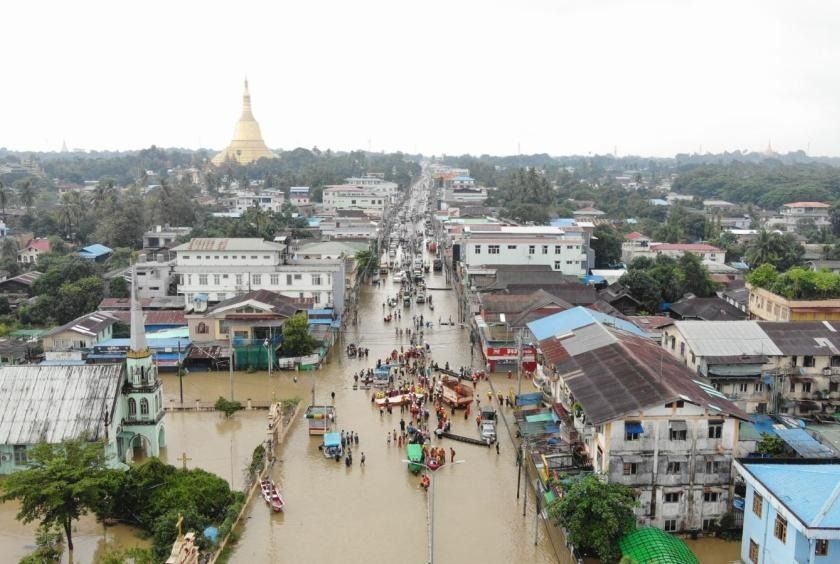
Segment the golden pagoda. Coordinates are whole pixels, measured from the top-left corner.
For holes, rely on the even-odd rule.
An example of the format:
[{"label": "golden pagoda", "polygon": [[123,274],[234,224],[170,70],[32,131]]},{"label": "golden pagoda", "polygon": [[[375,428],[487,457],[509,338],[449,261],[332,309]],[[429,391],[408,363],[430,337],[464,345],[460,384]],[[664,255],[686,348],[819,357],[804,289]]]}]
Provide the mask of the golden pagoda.
[{"label": "golden pagoda", "polygon": [[247,79],[244,84],[243,107],[241,116],[235,128],[233,139],[227,148],[212,158],[212,164],[219,166],[229,160],[235,161],[243,165],[254,162],[261,158],[275,158],[275,154],[268,148],[262,138],[260,128],[251,111],[251,103]]}]

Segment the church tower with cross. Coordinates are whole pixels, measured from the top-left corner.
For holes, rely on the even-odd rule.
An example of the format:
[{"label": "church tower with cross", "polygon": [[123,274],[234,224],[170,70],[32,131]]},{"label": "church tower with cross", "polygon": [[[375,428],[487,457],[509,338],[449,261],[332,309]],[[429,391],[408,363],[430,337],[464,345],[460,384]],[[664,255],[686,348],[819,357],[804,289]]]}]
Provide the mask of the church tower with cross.
[{"label": "church tower with cross", "polygon": [[120,436],[126,461],[131,461],[136,453],[142,452],[147,456],[159,456],[161,448],[165,446],[164,408],[162,394],[162,385],[152,353],[146,341],[144,315],[136,295],[136,269],[132,269],[130,324],[130,345],[127,353],[125,379],[120,397],[123,416]]}]

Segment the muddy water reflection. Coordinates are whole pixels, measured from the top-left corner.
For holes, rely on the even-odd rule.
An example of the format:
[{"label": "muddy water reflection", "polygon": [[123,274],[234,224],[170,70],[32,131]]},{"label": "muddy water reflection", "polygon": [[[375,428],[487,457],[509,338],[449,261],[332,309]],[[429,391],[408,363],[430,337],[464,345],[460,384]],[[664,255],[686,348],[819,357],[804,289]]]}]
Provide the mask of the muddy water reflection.
[{"label": "muddy water reflection", "polygon": [[[283,485],[288,507],[283,515],[271,515],[263,503],[255,504],[232,563],[289,562],[427,562],[427,498],[405,466],[403,450],[386,444],[386,432],[399,428],[400,412],[381,416],[371,407],[369,392],[352,390],[352,374],[409,341],[395,335],[394,326],[411,327],[411,315],[423,313],[425,319],[458,319],[453,292],[433,291],[435,311],[423,305],[402,309],[402,322],[382,322],[382,302],[398,290],[392,281],[381,288],[364,290],[357,327],[351,326],[324,369],[314,374],[300,373],[297,385],[288,372],[279,376],[253,375],[237,380],[238,397],[265,397],[275,392],[282,398],[289,389],[308,400],[308,393],[314,380],[319,401],[326,401],[335,390],[339,428],[359,432],[361,439],[352,468],[324,459],[317,448],[319,440],[308,435],[305,422],[298,420],[279,456],[272,475]],[[515,457],[510,439],[502,435],[501,452],[467,444],[442,442],[446,447],[453,446],[463,464],[445,467],[436,474],[435,561],[441,563],[554,562],[543,532],[538,545],[534,546],[533,498],[526,518],[515,504],[516,478]],[[471,364],[468,330],[437,326],[424,332],[436,361],[456,367]],[[343,348],[350,341],[371,349],[367,361],[345,358]],[[453,423],[455,433],[475,436],[475,424],[459,415]],[[443,276],[433,276],[429,287],[444,287]],[[359,468],[358,450],[366,453],[366,467]]]},{"label": "muddy water reflection", "polygon": [[[91,516],[86,516],[74,523],[73,533],[74,549],[73,562],[78,563],[96,562],[101,555],[109,548],[148,547],[150,542],[137,536],[136,532],[133,528],[123,525],[104,528]],[[0,550],[2,554],[0,562],[17,562],[35,549],[34,534],[37,524],[23,525],[14,519],[19,505],[15,502],[8,502],[0,505]],[[68,552],[64,551],[62,563],[70,563]]]}]

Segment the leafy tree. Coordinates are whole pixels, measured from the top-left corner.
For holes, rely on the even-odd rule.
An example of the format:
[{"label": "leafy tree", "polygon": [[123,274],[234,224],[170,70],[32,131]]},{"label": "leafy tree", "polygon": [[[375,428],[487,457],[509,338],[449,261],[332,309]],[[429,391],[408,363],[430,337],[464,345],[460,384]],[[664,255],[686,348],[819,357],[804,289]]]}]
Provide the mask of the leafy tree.
[{"label": "leafy tree", "polygon": [[765,263],[760,266],[747,275],[747,281],[751,284],[768,290],[773,287],[778,277],[778,273],[777,269],[773,264]]},{"label": "leafy tree", "polygon": [[619,282],[626,287],[633,297],[640,302],[645,311],[650,313],[654,313],[658,311],[662,298],[660,287],[656,279],[646,272],[639,270],[630,270],[619,279]]},{"label": "leafy tree", "polygon": [[232,401],[220,396],[216,401],[214,405],[214,409],[218,411],[222,411],[225,415],[228,418],[238,411],[244,409],[244,406],[238,401]]},{"label": "leafy tree", "polygon": [[72,532],[72,522],[96,508],[105,495],[105,486],[109,472],[107,468],[104,443],[100,441],[90,442],[83,438],[65,441],[60,444],[39,443],[29,450],[27,468],[8,476],[2,483],[2,501],[17,500],[21,506],[15,518],[25,523],[38,520],[42,527],[57,525],[63,528],[69,551],[73,551]]},{"label": "leafy tree", "polygon": [[0,180],[0,209],[2,212],[3,220],[5,223],[7,218],[6,213],[6,206],[10,203],[12,195],[10,191],[6,189],[5,185]]},{"label": "leafy tree", "polygon": [[305,356],[311,354],[315,348],[316,342],[314,338],[309,334],[308,321],[306,313],[299,313],[286,320],[283,326],[283,340],[282,349],[284,356],[294,357],[299,356]]},{"label": "leafy tree", "polygon": [[90,276],[71,283],[63,284],[59,290],[57,297],[58,307],[55,313],[55,318],[58,323],[66,323],[77,317],[96,310],[104,295],[104,287],[103,280],[97,276]]},{"label": "leafy tree", "polygon": [[53,525],[48,526],[40,526],[37,531],[35,540],[36,544],[36,550],[22,559],[19,564],[35,564],[56,563],[60,562],[63,549],[62,542],[63,538],[61,529]]},{"label": "leafy tree", "polygon": [[634,489],[619,483],[604,483],[597,476],[588,475],[570,485],[564,496],[550,503],[548,507],[548,514],[569,533],[569,541],[581,549],[594,552],[604,562],[617,562],[620,556],[619,540],[635,529],[635,518],[633,510],[637,505]]},{"label": "leafy tree", "polygon": [[359,272],[371,272],[376,267],[378,262],[372,252],[368,249],[362,249],[355,254],[355,259],[357,263]]},{"label": "leafy tree", "polygon": [[[140,527],[152,535],[154,543],[155,562],[162,562],[168,554],[177,534],[176,524],[179,513],[184,517],[183,529],[200,531],[212,524],[219,525],[226,519],[229,510],[242,501],[242,494],[232,492],[226,480],[200,469],[182,470],[166,464],[154,457],[139,464],[132,465],[128,471],[119,473],[109,484],[108,497],[113,500],[107,511],[98,513],[99,518],[109,516]],[[198,536],[199,544],[204,537]]]},{"label": "leafy tree", "polygon": [[157,561],[152,550],[136,547],[133,548],[109,550],[97,558],[96,561],[99,564],[124,564],[129,562],[133,564],[155,564]]},{"label": "leafy tree", "polygon": [[121,276],[111,279],[109,283],[109,296],[115,298],[128,298],[130,295],[130,291],[129,286],[125,279]]},{"label": "leafy tree", "polygon": [[19,199],[26,209],[27,213],[29,213],[34,203],[37,194],[37,190],[31,180],[25,180],[19,188]]},{"label": "leafy tree", "polygon": [[591,243],[591,248],[595,253],[596,265],[600,268],[606,267],[617,262],[621,259],[621,248],[624,236],[615,229],[608,225],[599,224],[593,231],[593,236],[598,239],[593,239]]},{"label": "leafy tree", "polygon": [[699,297],[709,297],[714,295],[717,285],[712,281],[706,268],[702,263],[699,257],[691,253],[685,253],[679,260],[679,266],[682,272],[682,278],[684,286],[684,291],[692,293]]},{"label": "leafy tree", "polygon": [[787,451],[786,443],[780,437],[766,433],[762,433],[761,437],[756,446],[756,452],[774,457],[780,457],[785,455]]}]

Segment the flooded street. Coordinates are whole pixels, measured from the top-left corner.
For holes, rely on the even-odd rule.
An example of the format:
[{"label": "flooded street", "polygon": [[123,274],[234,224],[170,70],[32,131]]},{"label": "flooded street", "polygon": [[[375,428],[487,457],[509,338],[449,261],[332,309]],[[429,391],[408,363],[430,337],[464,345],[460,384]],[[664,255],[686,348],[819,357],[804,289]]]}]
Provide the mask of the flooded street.
[{"label": "flooded street", "polygon": [[[328,402],[331,392],[335,391],[338,428],[358,432],[361,439],[351,468],[324,458],[317,447],[321,440],[308,435],[306,422],[299,418],[281,450],[272,475],[283,486],[287,504],[284,514],[270,514],[264,503],[255,504],[231,563],[292,562],[296,561],[381,563],[428,562],[427,495],[406,468],[404,449],[386,445],[386,433],[399,428],[400,411],[382,416],[371,406],[370,391],[352,390],[352,373],[375,365],[375,360],[408,343],[406,335],[400,340],[394,333],[395,324],[382,321],[382,302],[397,292],[398,284],[389,281],[380,288],[366,287],[362,294],[357,327],[350,326],[321,372],[298,374],[298,384],[293,383],[293,373],[282,373],[268,382],[264,373],[260,382],[236,383],[246,397],[261,397],[297,395],[308,405],[311,387],[314,381],[317,402]],[[454,448],[462,464],[448,465],[433,475],[436,485],[434,520],[435,563],[459,562],[504,563],[522,561],[547,563],[555,560],[542,532],[535,548],[533,502],[531,497],[526,517],[516,502],[516,465],[511,440],[503,434],[499,456],[493,449],[443,440],[434,443]],[[468,330],[455,326],[437,327],[437,317],[457,317],[453,291],[432,291],[435,312],[426,305],[401,308],[403,329],[410,327],[413,313],[434,319],[435,327],[424,331],[435,361],[455,367],[471,365]],[[474,420],[465,421],[459,411],[453,421],[453,432],[477,437]],[[347,359],[343,348],[352,341],[371,350],[367,360]],[[446,285],[442,274],[429,276],[428,287],[441,288]],[[359,467],[359,451],[366,453],[366,467]],[[483,394],[488,388],[486,383],[478,388]]]},{"label": "flooded street", "polygon": [[[357,432],[361,439],[351,468],[324,458],[317,447],[321,440],[308,435],[306,421],[298,417],[278,455],[271,475],[283,486],[287,504],[285,514],[271,514],[263,503],[254,503],[231,562],[252,564],[303,561],[315,562],[416,563],[428,562],[427,495],[406,468],[404,449],[386,445],[386,432],[399,429],[400,411],[380,416],[370,403],[370,391],[352,390],[352,373],[375,365],[375,360],[409,343],[406,334],[401,339],[394,334],[395,322],[384,323],[381,303],[396,292],[399,284],[389,281],[379,288],[366,286],[361,294],[357,326],[350,325],[321,370],[310,372],[234,373],[234,396],[242,402],[300,397],[304,408],[310,401],[313,384],[318,403],[330,402],[330,392],[335,392],[338,428]],[[534,546],[533,496],[529,497],[527,516],[516,502],[516,467],[512,441],[501,431],[501,455],[493,449],[441,440],[434,443],[454,448],[462,464],[446,466],[433,475],[435,492],[434,531],[435,563],[481,562],[487,564],[525,561],[537,563],[556,562],[541,524],[538,545]],[[266,410],[241,411],[228,420],[216,412],[167,412],[167,446],[161,457],[179,467],[184,454],[189,468],[201,467],[230,481],[236,489],[243,486],[243,472],[255,447],[265,438]],[[455,367],[471,365],[468,330],[455,326],[437,326],[437,318],[458,317],[453,291],[432,290],[434,313],[425,305],[401,308],[403,329],[410,327],[412,314],[422,314],[436,325],[424,332],[434,360]],[[0,505],[0,545],[12,562],[32,550],[35,525],[22,526],[14,518],[14,506]],[[184,404],[213,401],[220,395],[229,397],[229,373],[191,373],[183,378]],[[75,562],[93,562],[104,543],[103,528],[88,516],[77,524]],[[146,545],[130,527],[109,527],[105,533],[109,544],[123,546]],[[164,374],[165,403],[179,403],[179,377]],[[477,437],[474,420],[465,421],[460,411],[453,420],[453,432]],[[368,359],[347,359],[343,348],[352,341],[370,349]],[[445,288],[443,274],[429,274],[428,287]],[[359,451],[366,452],[366,467],[359,468]],[[478,389],[483,395],[490,388],[485,382]],[[498,384],[506,391],[509,384],[498,379]]]}]

